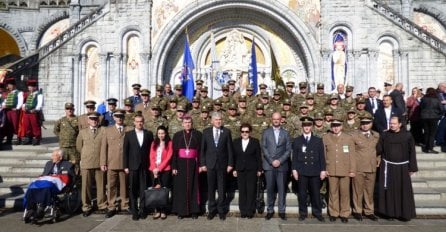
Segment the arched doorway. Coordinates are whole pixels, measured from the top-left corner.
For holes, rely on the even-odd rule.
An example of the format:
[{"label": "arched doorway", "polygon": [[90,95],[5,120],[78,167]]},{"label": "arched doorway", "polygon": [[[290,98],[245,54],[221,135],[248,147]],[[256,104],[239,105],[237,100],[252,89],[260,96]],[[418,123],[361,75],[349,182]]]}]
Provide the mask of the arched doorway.
[{"label": "arched doorway", "polygon": [[8,71],[7,69],[2,69],[1,67],[6,64],[12,62],[20,57],[20,50],[17,43],[13,37],[6,31],[0,28],[0,84],[4,79]]}]

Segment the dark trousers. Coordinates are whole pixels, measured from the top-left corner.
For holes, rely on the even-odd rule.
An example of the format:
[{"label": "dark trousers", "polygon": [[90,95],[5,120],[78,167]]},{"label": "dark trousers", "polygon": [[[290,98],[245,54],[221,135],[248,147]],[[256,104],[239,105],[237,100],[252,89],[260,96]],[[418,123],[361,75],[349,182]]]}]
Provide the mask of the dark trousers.
[{"label": "dark trousers", "polygon": [[434,141],[437,130],[438,119],[423,119],[424,140],[424,146],[425,144],[424,150],[432,150],[434,146]]},{"label": "dark trousers", "polygon": [[299,212],[301,216],[308,216],[307,203],[307,195],[309,192],[310,196],[312,209],[312,214],[316,216],[321,216],[322,212],[322,204],[320,196],[321,181],[319,176],[309,176],[299,175],[298,184],[298,192]]},{"label": "dark trousers", "polygon": [[239,191],[239,207],[241,215],[250,215],[250,216],[254,215],[256,207],[256,201],[257,179],[257,170],[244,170],[242,171],[237,171],[237,179]]},{"label": "dark trousers", "polygon": [[424,143],[423,130],[423,123],[419,120],[415,121],[410,121],[410,131],[414,139],[415,143]]},{"label": "dark trousers", "polygon": [[[129,170],[129,175],[128,173],[130,189],[129,191],[130,205],[130,207],[133,215],[138,215],[140,212],[140,214],[144,212],[144,190],[147,189],[147,172],[148,171],[139,169],[140,170]],[[138,207],[138,198],[139,200],[139,206],[141,207]]]},{"label": "dark trousers", "polygon": [[435,138],[437,145],[443,146],[441,147],[443,148],[444,146],[446,150],[446,113],[445,115],[440,121],[438,126],[436,136],[436,140]]},{"label": "dark trousers", "polygon": [[[207,173],[208,193],[208,210],[209,214],[216,214],[217,212],[221,215],[226,213],[225,210],[226,187],[227,173],[225,169],[208,169]],[[218,200],[215,199],[215,193],[216,189],[218,193]]]},{"label": "dark trousers", "polygon": [[[274,205],[276,198],[276,192],[279,198],[278,205],[279,213],[285,213],[286,207],[286,188],[285,184],[287,183],[288,171],[280,171],[275,169],[273,170],[269,170],[265,171],[266,184],[267,192],[267,212],[270,213],[274,212]],[[277,193],[276,191],[277,188]]]}]

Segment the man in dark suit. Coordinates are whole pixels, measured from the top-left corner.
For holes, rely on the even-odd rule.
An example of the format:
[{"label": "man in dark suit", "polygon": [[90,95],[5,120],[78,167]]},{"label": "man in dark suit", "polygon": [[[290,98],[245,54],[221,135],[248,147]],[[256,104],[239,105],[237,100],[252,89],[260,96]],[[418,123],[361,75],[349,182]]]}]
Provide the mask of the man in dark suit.
[{"label": "man in dark suit", "polygon": [[[203,134],[201,146],[200,161],[201,171],[207,171],[208,195],[208,209],[209,213],[207,219],[212,220],[215,216],[218,211],[220,220],[225,220],[226,218],[225,205],[227,173],[231,172],[234,164],[232,146],[232,137],[229,129],[222,127],[222,115],[218,112],[212,112],[211,119],[212,126],[203,130]],[[218,200],[215,199],[215,192],[216,188],[218,192]]]},{"label": "man in dark suit", "polygon": [[324,145],[321,138],[313,135],[312,133],[313,119],[309,117],[301,117],[302,127],[302,135],[294,139],[293,146],[292,172],[294,179],[298,181],[299,220],[304,221],[308,214],[307,205],[307,189],[310,196],[312,209],[312,213],[319,221],[323,222],[325,220],[322,216],[322,204],[320,194],[321,181],[326,178],[325,165],[325,156]]},{"label": "man in dark suit", "polygon": [[71,162],[63,160],[63,155],[62,150],[57,149],[59,150],[54,150],[51,156],[51,160],[47,162],[45,166],[43,171],[42,176],[57,174],[59,174],[68,175],[71,179],[75,176],[73,166]]},{"label": "man in dark suit", "polygon": [[369,112],[370,114],[374,115],[377,110],[383,107],[383,105],[382,100],[378,99],[377,95],[377,91],[375,87],[370,87],[368,90],[368,99],[364,102],[366,103],[365,110]]},{"label": "man in dark suit", "polygon": [[404,115],[406,111],[406,106],[404,98],[403,89],[403,85],[402,83],[398,83],[394,86],[396,87],[388,94],[391,96],[392,100],[392,106],[398,108]]},{"label": "man in dark suit", "polygon": [[375,113],[374,123],[373,126],[374,130],[380,133],[380,134],[385,131],[389,129],[390,118],[394,116],[396,116],[400,118],[402,117],[403,113],[400,109],[393,106],[392,105],[392,98],[388,95],[384,95],[383,98],[383,108],[378,109]]},{"label": "man in dark suit", "polygon": [[289,161],[291,150],[291,138],[289,134],[285,129],[281,127],[281,114],[277,112],[272,114],[272,126],[264,130],[261,141],[263,154],[263,168],[265,172],[267,195],[267,214],[265,218],[266,220],[270,220],[274,214],[274,204],[276,197],[276,188],[279,198],[278,206],[279,208],[279,216],[282,220],[286,220],[285,210],[286,206],[286,185],[289,167]]},{"label": "man in dark suit", "polygon": [[[147,187],[147,182],[148,156],[153,138],[153,133],[143,128],[144,123],[144,119],[142,115],[136,115],[134,118],[134,125],[135,129],[127,132],[124,137],[123,154],[124,152],[124,171],[129,177],[129,184],[130,189],[129,193],[130,197],[130,206],[132,213],[132,220],[137,220],[140,218],[146,218],[146,213],[144,210],[144,191]],[[139,212],[138,209],[138,197],[139,199]]]}]

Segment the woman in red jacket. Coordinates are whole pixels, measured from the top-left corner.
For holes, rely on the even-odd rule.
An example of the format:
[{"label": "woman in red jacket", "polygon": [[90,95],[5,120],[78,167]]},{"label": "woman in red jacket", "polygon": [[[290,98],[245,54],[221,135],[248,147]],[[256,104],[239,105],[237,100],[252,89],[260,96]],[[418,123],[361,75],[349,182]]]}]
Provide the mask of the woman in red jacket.
[{"label": "woman in red jacket", "polygon": [[[171,188],[171,160],[173,152],[172,146],[172,142],[168,134],[167,128],[163,126],[158,126],[156,134],[156,138],[152,144],[149,156],[150,161],[150,165],[149,169],[153,177],[155,183],[157,179],[161,187]],[[164,208],[157,208],[156,212],[153,216],[153,219],[157,219],[160,218],[164,220],[167,216]]]}]

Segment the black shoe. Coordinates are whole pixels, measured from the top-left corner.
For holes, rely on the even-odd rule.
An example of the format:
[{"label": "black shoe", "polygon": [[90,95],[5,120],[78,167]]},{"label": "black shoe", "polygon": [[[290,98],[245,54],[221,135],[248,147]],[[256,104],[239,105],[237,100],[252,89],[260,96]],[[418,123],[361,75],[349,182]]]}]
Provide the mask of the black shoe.
[{"label": "black shoe", "polygon": [[340,217],[341,219],[342,224],[343,223],[347,223],[348,222],[348,218],[344,217]]},{"label": "black shoe", "polygon": [[302,215],[299,216],[299,221],[304,221],[306,218],[306,216]]},{"label": "black shoe", "polygon": [[91,215],[92,211],[93,210],[87,210],[89,211],[84,211],[82,215],[83,217],[87,217]]},{"label": "black shoe", "polygon": [[320,222],[325,222],[325,220],[323,216],[321,215],[315,216],[315,218]]},{"label": "black shoe", "polygon": [[219,217],[219,219],[223,221],[226,220],[226,214],[220,214]]},{"label": "black shoe", "polygon": [[428,150],[427,153],[434,154],[438,154],[439,152],[432,149],[430,150]]},{"label": "black shoe", "polygon": [[21,139],[19,139],[12,144],[14,145],[28,145],[25,143],[23,143]]},{"label": "black shoe", "polygon": [[198,215],[196,214],[192,214],[191,217],[193,219],[198,219]]},{"label": "black shoe", "polygon": [[361,214],[359,213],[353,213],[353,216],[356,220],[361,221],[363,220],[363,218]]},{"label": "black shoe", "polygon": [[279,217],[283,220],[287,220],[286,215],[285,213],[279,213]]},{"label": "black shoe", "polygon": [[252,214],[248,214],[245,216],[249,219],[252,219],[253,217],[253,215]]},{"label": "black shoe", "polygon": [[132,220],[134,221],[138,221],[139,219],[139,215],[135,214],[136,215],[132,215]]},{"label": "black shoe", "polygon": [[336,217],[330,216],[329,219],[331,222],[335,222],[337,220]]},{"label": "black shoe", "polygon": [[373,214],[369,214],[371,215],[365,215],[365,217],[373,221],[377,221],[379,219]]},{"label": "black shoe", "polygon": [[266,214],[265,219],[268,220],[269,220],[273,217],[274,213],[272,212],[270,212]]},{"label": "black shoe", "polygon": [[240,217],[242,218],[246,218],[248,216],[245,214],[241,214]]},{"label": "black shoe", "polygon": [[40,145],[40,140],[36,140],[32,142],[32,145],[35,146]]},{"label": "black shoe", "polygon": [[207,215],[207,219],[209,220],[213,220],[213,218],[217,215],[214,213],[210,213]]},{"label": "black shoe", "polygon": [[139,214],[139,218],[142,219],[146,219],[147,217],[147,213],[143,212],[140,212]]},{"label": "black shoe", "polygon": [[114,210],[110,210],[106,213],[105,218],[109,218],[113,217],[116,213],[116,211]]}]

